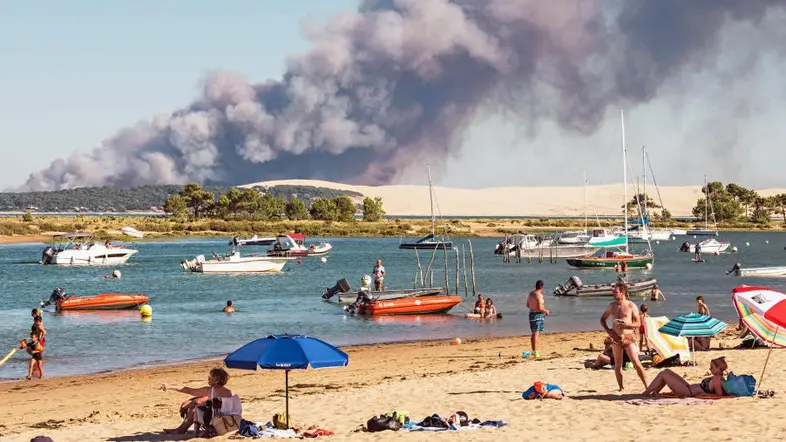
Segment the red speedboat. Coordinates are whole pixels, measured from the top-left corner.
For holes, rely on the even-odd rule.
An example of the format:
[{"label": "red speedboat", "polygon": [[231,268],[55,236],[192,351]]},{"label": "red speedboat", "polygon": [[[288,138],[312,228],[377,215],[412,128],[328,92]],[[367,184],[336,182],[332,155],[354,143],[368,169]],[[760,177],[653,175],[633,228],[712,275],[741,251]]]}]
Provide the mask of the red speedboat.
[{"label": "red speedboat", "polygon": [[49,300],[41,304],[45,307],[49,305],[55,305],[56,311],[77,310],[112,310],[136,308],[144,304],[148,303],[149,299],[147,295],[141,294],[129,294],[107,293],[86,297],[68,296],[60,287],[54,291]]},{"label": "red speedboat", "polygon": [[462,302],[462,298],[458,296],[444,295],[427,295],[384,300],[378,300],[362,304],[358,308],[358,313],[371,316],[384,315],[404,315],[423,314],[446,313],[456,305]]}]

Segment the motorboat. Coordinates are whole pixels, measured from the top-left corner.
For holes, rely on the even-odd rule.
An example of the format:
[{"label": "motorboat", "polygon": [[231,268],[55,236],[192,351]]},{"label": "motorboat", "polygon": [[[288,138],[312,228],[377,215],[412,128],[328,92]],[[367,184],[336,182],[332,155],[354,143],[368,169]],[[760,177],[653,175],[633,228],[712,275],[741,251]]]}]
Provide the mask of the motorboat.
[{"label": "motorboat", "polygon": [[579,277],[574,275],[564,284],[560,284],[553,292],[555,296],[613,296],[613,288],[619,282],[624,282],[628,287],[628,292],[629,296],[642,295],[650,292],[657,284],[657,280],[653,278],[634,280],[628,280],[624,277],[620,277],[617,281],[611,283],[595,284],[583,284]]},{"label": "motorboat", "polygon": [[597,229],[593,229],[590,237],[587,243],[588,245],[596,247],[617,247],[625,245],[627,239],[625,235],[618,235],[611,232],[604,228],[599,228]]},{"label": "motorboat", "polygon": [[438,295],[445,290],[439,287],[431,288],[423,288],[396,290],[370,291],[369,284],[363,284],[359,292],[353,292],[347,280],[343,279],[338,281],[334,287],[328,288],[322,293],[322,299],[331,303],[335,296],[336,303],[341,304],[351,304],[358,301],[358,296],[361,292],[365,292],[366,298],[374,301],[381,300],[387,300],[417,296],[425,296]]},{"label": "motorboat", "polygon": [[506,236],[501,242],[496,245],[494,253],[500,255],[506,252],[514,254],[516,249],[533,249],[538,247],[542,241],[532,234],[523,234],[519,233],[510,236]]},{"label": "motorboat", "polygon": [[242,238],[235,236],[229,241],[229,245],[234,246],[239,246],[243,245],[248,246],[267,246],[275,243],[276,239],[275,237],[259,237],[255,235],[250,238]]},{"label": "motorboat", "polygon": [[143,233],[134,228],[129,226],[125,226],[120,229],[121,233],[122,233],[127,236],[140,239],[144,237]]},{"label": "motorboat", "polygon": [[281,271],[288,261],[293,258],[285,257],[280,257],[258,256],[255,255],[242,257],[239,251],[234,251],[224,256],[213,253],[213,259],[205,259],[205,255],[198,255],[192,260],[184,260],[180,262],[183,269],[198,273],[276,273]]},{"label": "motorboat", "polygon": [[522,235],[516,234],[502,241],[496,245],[494,254],[501,255],[507,252],[509,256],[519,256],[523,258],[541,258],[545,257],[564,258],[572,258],[594,254],[602,248],[600,247],[591,246],[585,243],[569,244],[561,244],[557,241],[550,239],[538,239],[533,235]]},{"label": "motorboat", "polygon": [[591,237],[586,230],[581,231],[569,231],[563,232],[558,236],[556,240],[558,244],[572,245],[581,244],[585,244],[590,241]]},{"label": "motorboat", "polygon": [[63,288],[56,288],[48,300],[41,303],[42,307],[46,307],[50,305],[54,305],[57,311],[86,310],[115,310],[136,308],[147,303],[149,299],[147,295],[141,294],[104,293],[86,297],[79,297],[66,294]]},{"label": "motorboat", "polygon": [[271,257],[304,257],[323,256],[328,254],[332,249],[332,245],[326,242],[322,242],[315,244],[310,244],[307,248],[305,245],[305,234],[298,234],[292,233],[279,235],[275,240],[273,249],[267,250],[267,255]]},{"label": "motorboat", "polygon": [[[701,253],[713,254],[717,253],[721,253],[725,251],[729,248],[731,244],[726,241],[719,241],[713,238],[712,238],[699,242],[700,248]],[[696,245],[686,241],[680,246],[679,251],[686,252],[695,253],[695,249]]]},{"label": "motorboat", "polygon": [[683,229],[669,229],[672,235],[675,236],[682,236],[687,235],[687,230]]},{"label": "motorboat", "polygon": [[104,244],[93,241],[93,235],[89,233],[76,232],[52,236],[54,244],[44,249],[40,263],[46,265],[77,265],[94,266],[117,265],[126,263],[130,257],[137,253],[137,250],[113,245],[107,240]]},{"label": "motorboat", "polygon": [[749,268],[742,268],[740,264],[736,263],[726,274],[735,273],[736,276],[743,277],[786,277],[786,266],[755,267]]},{"label": "motorboat", "polygon": [[441,294],[439,295],[416,296],[386,300],[376,300],[369,302],[360,304],[357,310],[358,314],[371,316],[386,315],[398,315],[429,314],[446,313],[456,305],[462,302],[462,298],[458,296]]},{"label": "motorboat", "polygon": [[718,236],[719,234],[720,233],[716,230],[708,229],[704,229],[699,228],[699,229],[686,230],[686,235],[695,236]]}]

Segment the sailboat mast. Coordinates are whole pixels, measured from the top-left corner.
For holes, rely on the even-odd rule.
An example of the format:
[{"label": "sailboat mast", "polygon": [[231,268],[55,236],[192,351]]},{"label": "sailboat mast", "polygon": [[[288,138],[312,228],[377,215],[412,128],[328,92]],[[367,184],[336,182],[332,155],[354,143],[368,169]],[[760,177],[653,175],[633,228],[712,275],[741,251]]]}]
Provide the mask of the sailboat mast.
[{"label": "sailboat mast", "polygon": [[708,186],[707,180],[707,176],[705,173],[704,178],[705,192],[705,230],[709,230],[708,220],[709,208],[710,203],[711,205],[710,198],[710,190]]},{"label": "sailboat mast", "polygon": [[435,236],[435,220],[433,203],[433,199],[432,180],[430,170],[430,166],[431,165],[427,164],[428,178],[429,190],[430,202],[431,224],[431,228],[432,226],[431,232],[432,236]]},{"label": "sailboat mast", "polygon": [[589,230],[589,224],[587,212],[587,172],[585,169],[584,174],[584,234],[586,235]]},{"label": "sailboat mast", "polygon": [[627,162],[626,157],[625,129],[624,122],[624,110],[620,110],[621,120],[622,149],[623,171],[623,177],[624,199],[623,207],[624,223],[625,245],[625,253],[629,253],[628,246],[628,236],[627,199],[627,173],[626,166]]},{"label": "sailboat mast", "polygon": [[646,146],[642,146],[642,156],[643,178],[643,204],[642,202],[643,210],[643,219],[642,224],[646,223],[648,228],[648,218],[647,205],[646,182],[647,184],[646,177]]}]

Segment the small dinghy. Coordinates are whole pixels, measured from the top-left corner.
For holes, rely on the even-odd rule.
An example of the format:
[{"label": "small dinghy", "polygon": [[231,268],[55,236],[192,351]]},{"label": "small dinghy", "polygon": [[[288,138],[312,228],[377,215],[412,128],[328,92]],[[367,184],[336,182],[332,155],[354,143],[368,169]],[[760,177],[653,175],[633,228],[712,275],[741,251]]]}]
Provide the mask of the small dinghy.
[{"label": "small dinghy", "polygon": [[143,238],[144,236],[145,235],[134,228],[129,226],[127,226],[120,229],[121,233],[125,234],[124,235],[136,238]]},{"label": "small dinghy", "polygon": [[[423,296],[438,295],[444,290],[438,287],[434,288],[407,289],[395,290],[371,291],[367,283],[363,280],[361,290],[364,291],[369,298],[373,300],[387,300],[417,296]],[[322,293],[322,299],[327,302],[331,302],[335,299],[338,304],[351,304],[357,301],[360,291],[356,292],[352,291],[348,281],[346,279],[338,280],[334,287],[328,288]],[[370,277],[368,281],[370,284]]]},{"label": "small dinghy", "polygon": [[629,296],[645,294],[651,291],[657,283],[657,279],[626,280],[621,276],[617,281],[610,283],[584,285],[578,277],[574,275],[565,284],[561,284],[552,292],[557,296],[613,296],[613,287],[620,281],[625,282],[629,288]]},{"label": "small dinghy", "polygon": [[733,273],[737,276],[742,277],[786,277],[786,266],[757,267],[749,268],[742,268],[740,264],[736,263],[730,270],[726,272],[726,275]]},{"label": "small dinghy", "polygon": [[67,295],[63,288],[56,288],[48,300],[41,303],[42,307],[46,307],[50,305],[54,305],[57,311],[78,310],[115,310],[136,308],[148,302],[149,300],[148,296],[143,294],[129,294],[107,293],[84,297],[79,297],[71,295]]}]

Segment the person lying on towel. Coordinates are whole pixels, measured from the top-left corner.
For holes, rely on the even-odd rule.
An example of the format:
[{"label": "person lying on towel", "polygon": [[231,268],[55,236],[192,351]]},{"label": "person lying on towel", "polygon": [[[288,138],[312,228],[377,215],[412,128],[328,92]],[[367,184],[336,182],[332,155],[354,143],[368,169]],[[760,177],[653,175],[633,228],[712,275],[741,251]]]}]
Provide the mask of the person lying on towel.
[{"label": "person lying on towel", "polygon": [[565,394],[558,385],[539,382],[535,382],[534,384],[522,393],[522,397],[527,400],[550,398],[560,400],[565,396]]}]

